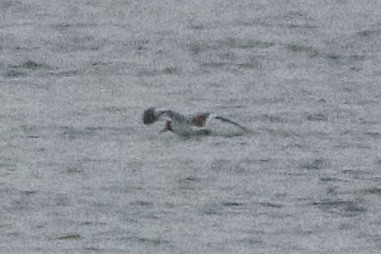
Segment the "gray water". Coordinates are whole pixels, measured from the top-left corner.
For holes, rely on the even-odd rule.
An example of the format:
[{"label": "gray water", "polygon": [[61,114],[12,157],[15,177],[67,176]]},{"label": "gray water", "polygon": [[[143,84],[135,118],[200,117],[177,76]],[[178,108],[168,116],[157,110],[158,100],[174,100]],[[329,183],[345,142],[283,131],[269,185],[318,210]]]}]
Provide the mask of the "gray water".
[{"label": "gray water", "polygon": [[[115,1],[0,0],[0,253],[344,253],[380,253],[381,247],[381,87],[381,0],[219,1],[215,0]],[[159,134],[160,125],[144,126],[141,121],[142,111],[150,106],[165,107],[182,112],[212,111],[235,120],[254,131],[251,135],[198,137],[185,139],[169,133]]]}]

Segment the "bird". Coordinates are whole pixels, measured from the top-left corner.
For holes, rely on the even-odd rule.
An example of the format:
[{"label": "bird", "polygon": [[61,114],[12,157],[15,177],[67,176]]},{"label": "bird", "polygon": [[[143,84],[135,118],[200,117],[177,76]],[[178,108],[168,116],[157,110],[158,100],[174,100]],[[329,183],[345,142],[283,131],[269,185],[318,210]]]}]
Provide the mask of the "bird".
[{"label": "bird", "polygon": [[208,112],[202,112],[186,115],[177,112],[172,110],[164,109],[157,109],[154,107],[150,107],[144,111],[142,116],[142,120],[145,125],[149,125],[161,120],[165,121],[164,127],[159,133],[171,132],[181,136],[200,135],[210,135],[213,131],[209,128],[207,128],[209,121],[210,123],[214,119],[234,126],[244,132],[248,132],[248,129],[236,122],[225,117]]}]

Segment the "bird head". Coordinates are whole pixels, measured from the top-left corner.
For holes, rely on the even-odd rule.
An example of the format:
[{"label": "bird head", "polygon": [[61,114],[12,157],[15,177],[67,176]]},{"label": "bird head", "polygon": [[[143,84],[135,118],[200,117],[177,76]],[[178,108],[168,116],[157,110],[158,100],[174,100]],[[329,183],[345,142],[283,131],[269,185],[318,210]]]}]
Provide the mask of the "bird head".
[{"label": "bird head", "polygon": [[155,107],[151,107],[147,109],[144,112],[142,117],[143,123],[147,125],[147,124],[151,124],[155,122],[156,120],[157,122],[158,116],[157,118]]}]

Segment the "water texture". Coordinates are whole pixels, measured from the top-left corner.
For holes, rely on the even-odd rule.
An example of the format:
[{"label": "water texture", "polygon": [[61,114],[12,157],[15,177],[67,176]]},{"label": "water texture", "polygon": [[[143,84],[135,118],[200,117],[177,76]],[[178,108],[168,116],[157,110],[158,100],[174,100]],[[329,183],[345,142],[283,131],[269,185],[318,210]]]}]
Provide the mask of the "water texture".
[{"label": "water texture", "polygon": [[[0,253],[346,253],[381,253],[381,87],[381,0],[287,1],[264,0],[252,1],[180,0],[140,1],[116,0],[112,1],[0,0]],[[253,131],[250,135],[218,135],[185,139],[169,133],[158,134],[162,125],[144,126],[141,120],[142,111],[150,106],[165,107],[182,112],[210,111],[235,120]]]}]

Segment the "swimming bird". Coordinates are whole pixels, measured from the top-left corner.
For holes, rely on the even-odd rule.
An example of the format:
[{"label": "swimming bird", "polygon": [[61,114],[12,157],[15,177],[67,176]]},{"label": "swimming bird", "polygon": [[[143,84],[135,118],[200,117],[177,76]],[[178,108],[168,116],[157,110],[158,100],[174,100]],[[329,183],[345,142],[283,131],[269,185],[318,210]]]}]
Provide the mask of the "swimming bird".
[{"label": "swimming bird", "polygon": [[241,125],[236,122],[229,119],[212,113],[206,112],[197,113],[188,115],[181,114],[172,110],[158,110],[154,107],[150,107],[143,112],[142,119],[144,124],[147,125],[152,124],[157,121],[162,120],[165,122],[164,128],[159,132],[162,133],[169,131],[182,136],[195,135],[207,135],[211,134],[212,130],[207,127],[209,122],[210,122],[214,119],[218,120],[222,122],[227,123],[236,127],[242,131],[247,132],[247,128]]}]

